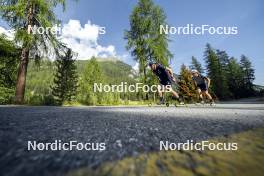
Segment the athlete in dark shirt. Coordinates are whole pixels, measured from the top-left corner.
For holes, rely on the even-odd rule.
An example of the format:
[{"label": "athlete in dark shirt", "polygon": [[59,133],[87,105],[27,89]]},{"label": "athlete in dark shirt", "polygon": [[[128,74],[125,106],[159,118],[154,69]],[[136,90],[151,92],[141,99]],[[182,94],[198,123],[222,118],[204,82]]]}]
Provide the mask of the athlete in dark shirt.
[{"label": "athlete in dark shirt", "polygon": [[[171,69],[160,64],[151,62],[150,61],[149,65],[154,74],[157,76],[161,85],[162,86],[166,86],[170,85],[171,87],[171,89],[170,90],[172,94],[172,98],[178,100],[183,104],[183,103],[180,99],[179,95],[178,94],[173,88],[176,83],[176,79],[173,77],[173,73]],[[159,90],[160,102],[159,104],[164,104],[164,100],[163,91],[161,90]]]},{"label": "athlete in dark shirt", "polygon": [[208,91],[208,89],[210,85],[210,79],[202,75],[196,70],[192,70],[192,78],[197,88],[199,95],[200,99],[201,97],[202,103],[203,101],[204,96],[206,99],[206,97],[211,101],[209,102],[214,103],[212,98]]}]

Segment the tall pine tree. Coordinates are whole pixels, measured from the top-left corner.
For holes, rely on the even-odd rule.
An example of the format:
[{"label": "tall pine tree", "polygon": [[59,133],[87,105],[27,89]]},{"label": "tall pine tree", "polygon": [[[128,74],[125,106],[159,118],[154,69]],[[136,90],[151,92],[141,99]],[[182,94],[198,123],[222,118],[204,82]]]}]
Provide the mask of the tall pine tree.
[{"label": "tall pine tree", "polygon": [[206,65],[207,73],[208,76],[211,80],[211,89],[213,92],[217,97],[221,97],[222,94],[220,77],[219,70],[219,61],[215,52],[211,46],[210,44],[206,44],[206,48],[204,53],[204,57]]},{"label": "tall pine tree", "polygon": [[230,98],[231,94],[230,90],[229,89],[227,77],[228,68],[229,58],[226,52],[224,51],[216,50],[216,51],[209,45],[211,44],[206,44],[206,49],[204,53],[204,57],[206,65],[208,77],[211,78],[211,89],[216,96],[221,99],[226,99]]},{"label": "tall pine tree", "polygon": [[227,77],[229,89],[233,98],[240,98],[242,97],[243,87],[242,89],[243,83],[243,73],[241,68],[237,60],[233,57],[232,56],[229,60],[227,67],[228,71],[227,72]]},{"label": "tall pine tree", "polygon": [[91,60],[89,60],[85,66],[84,71],[81,76],[81,80],[79,89],[82,96],[83,97],[79,97],[80,101],[85,104],[90,105],[94,105],[103,103],[102,101],[104,93],[98,92],[94,92],[94,83],[96,83],[99,85],[100,83],[104,83],[104,80],[102,71],[95,57],[92,57]]},{"label": "tall pine tree", "polygon": [[54,11],[54,7],[61,4],[65,8],[65,0],[0,0],[0,14],[4,20],[8,23],[11,28],[15,30],[15,39],[22,47],[20,54],[18,70],[16,85],[15,100],[17,104],[23,103],[25,91],[26,80],[27,70],[29,59],[42,54],[44,52],[48,52],[49,48],[54,48],[60,51],[60,43],[56,38],[50,31],[46,33],[40,34],[39,33],[33,34],[31,27],[33,26],[47,28],[59,23],[59,22],[56,18]]},{"label": "tall pine tree", "polygon": [[231,95],[231,92],[229,90],[227,77],[227,73],[228,67],[229,57],[225,51],[217,50],[216,50],[218,61],[219,67],[218,65],[219,70],[218,72],[219,76],[219,80],[221,83],[221,90],[220,98],[224,99],[228,99]]},{"label": "tall pine tree", "polygon": [[164,33],[160,34],[160,25],[166,25],[166,17],[164,11],[160,7],[155,5],[151,0],[139,0],[138,4],[133,10],[130,16],[130,29],[125,31],[125,38],[127,41],[127,49],[131,51],[132,56],[134,56],[136,61],[139,62],[139,72],[143,78],[143,82],[146,83],[147,75],[146,69],[148,61],[156,61],[163,64],[167,66],[168,62],[172,55],[168,49],[168,36]]},{"label": "tall pine tree", "polygon": [[56,67],[56,71],[54,79],[54,84],[52,87],[52,93],[55,98],[55,99],[58,104],[62,104],[65,101],[71,101],[75,99],[77,89],[78,77],[77,72],[77,68],[75,64],[75,60],[73,58],[73,54],[71,50],[69,49],[64,57],[59,58],[55,61]]},{"label": "tall pine tree", "polygon": [[197,57],[196,59],[193,55],[192,57],[191,60],[192,58],[191,65],[189,67],[191,68],[189,69],[196,70],[200,73],[203,74],[204,73],[204,69],[203,69],[201,64],[197,59]]},{"label": "tall pine tree", "polygon": [[244,55],[242,55],[240,61],[240,66],[242,70],[243,76],[243,95],[247,97],[249,96],[253,96],[254,95],[253,82],[255,78],[255,74],[254,76],[255,71],[252,66],[252,64],[248,58]]}]

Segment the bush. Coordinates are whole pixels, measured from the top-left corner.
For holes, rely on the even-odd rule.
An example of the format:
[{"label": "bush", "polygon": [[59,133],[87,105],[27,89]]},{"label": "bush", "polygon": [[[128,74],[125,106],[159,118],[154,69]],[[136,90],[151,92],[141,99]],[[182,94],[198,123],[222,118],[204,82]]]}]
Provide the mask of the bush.
[{"label": "bush", "polygon": [[14,95],[14,91],[15,93],[14,89],[4,88],[6,87],[0,87],[0,104],[11,104],[13,103]]},{"label": "bush", "polygon": [[35,95],[30,95],[26,101],[27,101],[27,104],[39,106],[37,105],[56,105],[54,97],[51,95],[47,95],[33,94]]},{"label": "bush", "polygon": [[44,95],[43,100],[43,104],[49,106],[56,105],[56,103],[54,97],[51,95]]}]

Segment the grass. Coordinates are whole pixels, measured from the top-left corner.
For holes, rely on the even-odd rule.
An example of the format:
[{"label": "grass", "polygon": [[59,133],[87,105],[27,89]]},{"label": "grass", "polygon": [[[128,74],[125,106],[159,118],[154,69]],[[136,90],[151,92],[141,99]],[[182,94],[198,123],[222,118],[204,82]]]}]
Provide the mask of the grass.
[{"label": "grass", "polygon": [[233,175],[242,176],[262,176],[264,172],[264,128],[257,129],[232,135],[227,137],[220,137],[209,140],[212,142],[234,142],[238,143],[238,150],[234,151],[216,151],[218,150],[210,151],[208,150],[200,152],[196,151],[162,151],[144,154],[134,157],[128,157],[118,161],[108,162],[103,164],[98,168],[94,170],[88,167],[73,171],[68,174],[70,176],[83,176],[90,175],[99,176],[103,175],[116,176],[135,176],[139,175],[154,176],[191,176],[195,175],[202,176],[229,176]]},{"label": "grass", "polygon": [[[149,101],[123,101],[117,104],[103,104],[93,105],[96,106],[128,106],[147,105],[149,104]],[[82,104],[81,103],[76,101],[77,102],[67,102],[63,103],[63,106],[88,106],[90,105],[86,105]]]}]

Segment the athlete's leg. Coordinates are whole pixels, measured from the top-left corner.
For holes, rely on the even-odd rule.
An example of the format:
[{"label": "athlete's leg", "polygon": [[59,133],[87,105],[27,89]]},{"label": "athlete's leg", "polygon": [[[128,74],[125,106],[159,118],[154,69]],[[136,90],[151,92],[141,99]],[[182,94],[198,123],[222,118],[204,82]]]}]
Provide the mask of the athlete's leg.
[{"label": "athlete's leg", "polygon": [[199,97],[199,98],[202,103],[203,100],[203,94],[200,88],[197,89]]},{"label": "athlete's leg", "polygon": [[174,82],[171,86],[170,91],[172,94],[172,99],[176,100],[180,102],[180,104],[184,104],[184,100],[182,96],[181,98],[180,96],[177,92],[177,86]]},{"label": "athlete's leg", "polygon": [[159,104],[164,104],[164,94],[163,93],[164,91],[162,87],[164,85],[160,85],[159,87],[158,85],[158,92],[160,101]]},{"label": "athlete's leg", "polygon": [[208,91],[207,89],[205,92],[204,90],[204,95],[212,102],[213,101],[212,97]]},{"label": "athlete's leg", "polygon": [[160,90],[158,90],[159,97],[163,97],[163,92]]},{"label": "athlete's leg", "polygon": [[213,101],[212,97],[209,92],[208,89],[208,84],[205,84],[204,89],[202,90],[205,97],[208,98],[211,103],[213,103]]},{"label": "athlete's leg", "polygon": [[207,91],[202,91],[203,95],[207,98],[209,99],[210,103],[212,103],[213,105],[214,102],[209,92],[206,90]]},{"label": "athlete's leg", "polygon": [[172,90],[171,92],[173,96],[174,97],[178,99],[179,99],[179,95],[176,91]]},{"label": "athlete's leg", "polygon": [[179,94],[176,92],[177,88],[176,84],[172,83],[171,85],[171,83],[167,85],[165,90],[169,92],[171,92],[173,98],[178,99],[179,99]]}]

